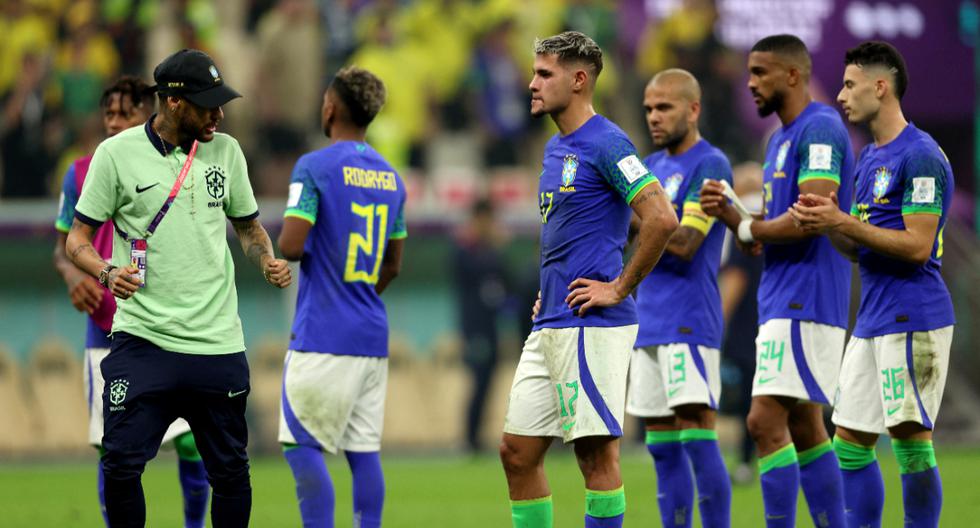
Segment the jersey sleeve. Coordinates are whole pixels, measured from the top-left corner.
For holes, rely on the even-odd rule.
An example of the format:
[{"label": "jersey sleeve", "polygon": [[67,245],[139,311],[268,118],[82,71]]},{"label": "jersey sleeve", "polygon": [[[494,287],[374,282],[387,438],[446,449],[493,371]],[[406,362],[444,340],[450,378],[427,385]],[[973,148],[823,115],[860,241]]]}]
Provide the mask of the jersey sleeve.
[{"label": "jersey sleeve", "polygon": [[319,192],[313,179],[301,158],[294,168],[289,186],[289,193],[284,217],[290,217],[299,218],[315,224],[319,207]]},{"label": "jersey sleeve", "polygon": [[395,218],[392,230],[388,240],[403,239],[407,238],[408,234],[405,218],[405,208],[406,196],[403,194],[399,205],[399,209]]},{"label": "jersey sleeve", "polygon": [[640,159],[633,144],[624,136],[613,134],[610,139],[599,146],[598,158],[599,162],[599,172],[605,179],[626,202],[630,203],[640,190],[657,181],[655,177]]},{"label": "jersey sleeve", "polygon": [[716,156],[711,156],[698,165],[693,175],[683,202],[683,210],[680,225],[693,228],[706,236],[716,219],[704,213],[700,205],[700,191],[705,180],[727,181],[729,185],[733,183],[731,166],[726,159]]},{"label": "jersey sleeve", "polygon": [[798,184],[814,180],[829,180],[839,185],[845,151],[849,146],[839,131],[821,121],[817,121],[803,132],[797,148],[800,161],[797,180]]},{"label": "jersey sleeve", "polygon": [[78,194],[77,190],[75,165],[73,162],[67,170],[63,180],[62,187],[59,199],[58,211],[58,215],[55,222],[55,227],[59,232],[66,233],[69,231],[74,217],[76,204],[78,200]]},{"label": "jersey sleeve", "polygon": [[118,194],[116,190],[118,183],[118,172],[110,152],[104,148],[104,142],[96,151],[92,159],[81,193],[75,206],[75,215],[80,221],[96,227],[110,219],[116,211]]},{"label": "jersey sleeve", "polygon": [[904,177],[904,190],[902,204],[902,215],[919,214],[925,214],[942,215],[944,195],[947,191],[947,173],[945,165],[935,153],[913,153],[906,162],[902,172]]},{"label": "jersey sleeve", "polygon": [[239,144],[232,138],[233,159],[229,171],[228,177],[230,188],[228,199],[224,203],[224,210],[227,217],[234,220],[250,220],[258,217],[258,208],[248,175],[247,163]]}]

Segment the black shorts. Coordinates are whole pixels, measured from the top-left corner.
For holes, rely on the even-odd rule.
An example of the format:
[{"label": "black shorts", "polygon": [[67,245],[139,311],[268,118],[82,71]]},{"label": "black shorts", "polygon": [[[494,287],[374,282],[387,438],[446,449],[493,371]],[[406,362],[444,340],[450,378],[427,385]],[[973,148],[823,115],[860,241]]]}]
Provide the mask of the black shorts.
[{"label": "black shorts", "polygon": [[144,339],[124,332],[116,332],[113,337],[109,354],[100,364],[105,383],[103,394],[104,433],[102,444],[105,451],[103,458],[106,475],[121,478],[139,476],[146,462],[155,456],[167,428],[178,417],[187,419],[210,478],[219,480],[248,478],[246,410],[246,400],[249,390],[249,370],[244,352],[219,355],[199,355],[166,351]]}]

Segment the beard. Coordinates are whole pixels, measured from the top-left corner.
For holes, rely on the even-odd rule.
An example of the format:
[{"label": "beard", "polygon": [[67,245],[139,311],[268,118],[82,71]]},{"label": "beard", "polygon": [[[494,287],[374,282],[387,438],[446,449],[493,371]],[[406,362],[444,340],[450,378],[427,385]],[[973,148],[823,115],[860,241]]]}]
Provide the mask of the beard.
[{"label": "beard", "polygon": [[686,123],[680,123],[675,130],[672,131],[659,140],[654,140],[653,143],[659,149],[672,149],[681,143],[688,133],[688,128]]},{"label": "beard", "polygon": [[776,90],[771,97],[767,99],[759,95],[759,96],[762,101],[762,105],[757,107],[757,110],[760,117],[766,117],[776,112],[782,108],[784,101],[784,97],[782,93]]}]

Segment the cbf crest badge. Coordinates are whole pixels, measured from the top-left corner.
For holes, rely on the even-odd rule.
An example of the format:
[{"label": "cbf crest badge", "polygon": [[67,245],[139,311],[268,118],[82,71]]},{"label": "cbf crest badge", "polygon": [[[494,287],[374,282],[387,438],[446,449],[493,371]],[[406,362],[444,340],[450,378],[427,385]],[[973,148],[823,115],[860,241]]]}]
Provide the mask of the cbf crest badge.
[{"label": "cbf crest badge", "polygon": [[221,167],[217,166],[209,166],[205,173],[205,181],[208,193],[213,199],[218,200],[222,199],[225,194],[225,182],[226,178]]},{"label": "cbf crest badge", "polygon": [[666,178],[663,184],[664,188],[672,202],[675,200],[680,185],[683,179],[683,175],[679,173],[676,173]]},{"label": "cbf crest badge", "polygon": [[777,153],[776,164],[776,172],[782,172],[788,155],[789,149],[792,141],[788,140],[783,143],[780,146]]},{"label": "cbf crest badge", "polygon": [[114,406],[118,406],[125,401],[128,389],[129,382],[124,379],[116,379],[111,382],[109,389],[109,402]]},{"label": "cbf crest badge", "polygon": [[892,177],[892,175],[886,167],[881,167],[875,171],[873,191],[874,198],[876,203],[884,203],[882,200],[888,191]]},{"label": "cbf crest badge", "polygon": [[575,192],[575,189],[573,185],[579,164],[579,160],[575,154],[569,154],[564,157],[562,168],[561,185],[559,189],[560,192]]}]

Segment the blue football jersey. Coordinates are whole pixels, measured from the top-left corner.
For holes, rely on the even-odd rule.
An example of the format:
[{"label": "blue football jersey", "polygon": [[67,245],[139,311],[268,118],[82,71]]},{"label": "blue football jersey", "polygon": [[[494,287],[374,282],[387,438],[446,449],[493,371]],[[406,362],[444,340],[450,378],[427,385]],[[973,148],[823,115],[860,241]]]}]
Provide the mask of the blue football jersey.
[{"label": "blue football jersey", "polygon": [[300,268],[298,297],[290,344],[292,350],[359,356],[386,357],[388,353],[388,327],[385,307],[375,289],[388,240],[407,237],[404,215],[406,193],[402,179],[377,151],[365,143],[344,141],[302,156],[293,170],[285,216],[302,218],[313,224],[305,243]]},{"label": "blue football jersey", "polygon": [[[759,325],[773,318],[797,319],[843,328],[847,327],[851,269],[847,259],[837,252],[826,236],[818,236],[794,243],[764,245],[764,268],[758,292]],[[798,200],[800,184],[811,180],[824,179],[839,183],[838,195],[841,208],[846,211],[851,201],[853,188],[854,158],[849,137],[844,124],[836,110],[823,104],[812,101],[794,121],[776,131],[768,143],[764,166],[765,220],[772,220],[785,213]]]},{"label": "blue football jersey", "polygon": [[938,228],[929,260],[925,265],[919,265],[880,254],[862,246],[858,247],[859,265],[862,284],[861,302],[854,331],[856,337],[868,338],[894,333],[926,331],[953,325],[955,320],[950,294],[940,274],[944,229],[952,198],[954,184],[952,170],[947,158],[933,138],[910,123],[895,140],[883,146],[868,145],[862,152],[858,163],[855,199],[851,214],[863,222],[883,228],[905,230],[904,215],[927,214],[939,216]]},{"label": "blue football jersey", "polygon": [[687,151],[677,156],[670,156],[664,149],[645,158],[645,165],[655,174],[666,191],[681,224],[701,231],[706,237],[690,262],[665,252],[656,266],[637,289],[637,309],[639,320],[639,330],[635,346],[650,346],[674,343],[685,343],[720,348],[723,323],[717,277],[726,226],[703,214],[700,207],[700,189],[705,179],[732,181],[732,170],[729,162],[722,152],[702,139]]},{"label": "blue football jersey", "polygon": [[631,296],[615,306],[590,309],[582,318],[565,303],[569,284],[579,277],[607,282],[617,279],[623,268],[623,255],[631,214],[629,203],[639,191],[656,180],[639,158],[633,145],[621,129],[603,116],[595,115],[573,132],[565,136],[555,135],[547,143],[539,185],[539,200],[542,225],[540,284],[543,304],[533,329],[576,327],[580,326],[607,327],[637,324],[635,303]]}]

